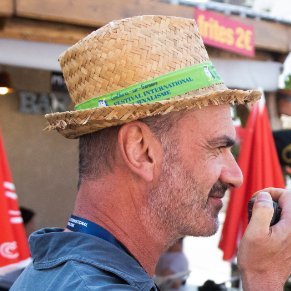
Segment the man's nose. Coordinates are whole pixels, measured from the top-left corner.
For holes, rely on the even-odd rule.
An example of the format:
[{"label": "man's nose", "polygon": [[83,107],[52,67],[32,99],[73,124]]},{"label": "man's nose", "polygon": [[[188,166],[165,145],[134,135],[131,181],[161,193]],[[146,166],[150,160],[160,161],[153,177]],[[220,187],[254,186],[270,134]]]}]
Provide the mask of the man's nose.
[{"label": "man's nose", "polygon": [[221,176],[220,178],[223,182],[228,184],[231,187],[239,187],[243,182],[243,175],[241,170],[238,165],[233,156],[231,156],[223,167],[221,172]]}]

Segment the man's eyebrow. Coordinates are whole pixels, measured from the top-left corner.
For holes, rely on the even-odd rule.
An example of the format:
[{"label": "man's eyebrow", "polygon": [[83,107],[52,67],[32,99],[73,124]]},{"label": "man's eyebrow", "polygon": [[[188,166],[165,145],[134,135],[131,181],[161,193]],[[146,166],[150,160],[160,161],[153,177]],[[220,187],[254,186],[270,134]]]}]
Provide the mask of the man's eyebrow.
[{"label": "man's eyebrow", "polygon": [[232,138],[226,135],[223,135],[223,136],[212,138],[214,139],[208,140],[208,144],[213,147],[221,146],[226,147],[231,147],[235,144],[235,140]]}]

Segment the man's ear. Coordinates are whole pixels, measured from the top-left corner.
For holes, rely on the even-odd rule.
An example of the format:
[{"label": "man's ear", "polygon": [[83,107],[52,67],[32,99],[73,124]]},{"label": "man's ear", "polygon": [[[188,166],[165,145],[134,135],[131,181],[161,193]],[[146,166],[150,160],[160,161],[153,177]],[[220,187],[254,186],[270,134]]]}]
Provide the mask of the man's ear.
[{"label": "man's ear", "polygon": [[162,157],[162,146],[160,142],[151,131],[149,127],[145,123],[138,121],[134,121],[123,125],[120,129],[118,135],[118,145],[123,161],[129,169],[141,178],[148,182],[152,182],[155,176],[159,170],[161,165]]}]

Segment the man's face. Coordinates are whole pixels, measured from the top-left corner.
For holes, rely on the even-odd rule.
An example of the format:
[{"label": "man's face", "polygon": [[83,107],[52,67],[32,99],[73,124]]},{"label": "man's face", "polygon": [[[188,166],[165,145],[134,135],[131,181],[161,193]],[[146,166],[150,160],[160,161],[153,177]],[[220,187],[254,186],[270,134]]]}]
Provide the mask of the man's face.
[{"label": "man's face", "polygon": [[182,236],[188,235],[199,236],[206,236],[214,234],[218,227],[218,213],[222,207],[221,199],[228,187],[239,186],[242,182],[242,174],[229,149],[235,140],[235,130],[231,119],[230,108],[227,104],[219,106],[209,106],[202,109],[189,111],[185,114],[162,140],[164,153],[162,171],[158,186],[152,190],[149,203],[153,213],[158,216],[162,226],[171,233]]}]

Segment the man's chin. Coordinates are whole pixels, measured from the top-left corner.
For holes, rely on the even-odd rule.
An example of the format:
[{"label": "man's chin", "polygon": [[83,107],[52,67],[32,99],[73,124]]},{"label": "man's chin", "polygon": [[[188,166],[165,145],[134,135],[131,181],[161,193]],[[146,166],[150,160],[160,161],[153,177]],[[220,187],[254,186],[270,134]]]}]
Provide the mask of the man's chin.
[{"label": "man's chin", "polygon": [[197,229],[197,224],[195,228],[194,226],[193,228],[190,233],[189,233],[186,235],[193,236],[208,237],[213,235],[218,232],[219,224],[218,219],[216,219],[209,222],[208,220],[208,223],[205,223],[198,228]]},{"label": "man's chin", "polygon": [[205,232],[205,233],[200,236],[207,237],[212,236],[217,233],[218,229],[218,227],[215,227],[206,231]]}]

